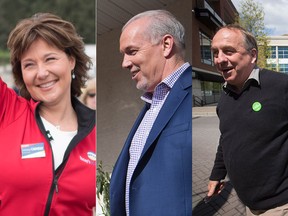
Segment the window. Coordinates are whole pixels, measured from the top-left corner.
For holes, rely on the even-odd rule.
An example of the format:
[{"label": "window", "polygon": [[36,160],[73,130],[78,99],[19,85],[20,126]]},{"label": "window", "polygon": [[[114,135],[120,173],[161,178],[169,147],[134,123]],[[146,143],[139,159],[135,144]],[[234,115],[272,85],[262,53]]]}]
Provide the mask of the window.
[{"label": "window", "polygon": [[286,73],[288,73],[288,64],[279,64],[279,72]]},{"label": "window", "polygon": [[268,58],[276,59],[276,46],[272,46],[268,48],[269,52],[269,57]]},{"label": "window", "polygon": [[201,62],[209,65],[213,65],[213,62],[211,48],[211,39],[204,34],[205,33],[199,32],[200,45],[201,53]]},{"label": "window", "polygon": [[278,58],[281,59],[288,58],[288,47],[286,46],[279,46],[278,49]]}]

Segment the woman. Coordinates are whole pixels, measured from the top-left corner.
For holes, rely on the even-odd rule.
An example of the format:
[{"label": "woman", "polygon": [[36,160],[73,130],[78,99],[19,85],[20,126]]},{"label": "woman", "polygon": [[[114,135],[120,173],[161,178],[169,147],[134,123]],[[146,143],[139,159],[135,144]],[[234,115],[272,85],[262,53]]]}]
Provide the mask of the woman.
[{"label": "woman", "polygon": [[22,96],[17,96],[13,89],[9,89],[4,82],[0,80],[0,196],[0,215],[82,215],[92,215],[92,210],[95,205],[96,143],[95,112],[87,108],[75,98],[81,94],[81,90],[87,78],[87,72],[91,64],[90,58],[84,52],[84,45],[82,40],[76,32],[72,24],[55,15],[47,13],[39,13],[30,18],[20,21],[10,34],[7,43],[10,50],[13,76]]}]

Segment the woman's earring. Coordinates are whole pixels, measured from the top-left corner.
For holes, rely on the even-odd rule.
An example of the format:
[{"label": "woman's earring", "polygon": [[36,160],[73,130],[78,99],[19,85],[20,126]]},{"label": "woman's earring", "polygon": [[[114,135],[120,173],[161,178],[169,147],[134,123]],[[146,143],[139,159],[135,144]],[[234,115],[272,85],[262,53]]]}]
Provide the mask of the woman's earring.
[{"label": "woman's earring", "polygon": [[72,69],[72,79],[75,79],[74,69],[73,71]]}]

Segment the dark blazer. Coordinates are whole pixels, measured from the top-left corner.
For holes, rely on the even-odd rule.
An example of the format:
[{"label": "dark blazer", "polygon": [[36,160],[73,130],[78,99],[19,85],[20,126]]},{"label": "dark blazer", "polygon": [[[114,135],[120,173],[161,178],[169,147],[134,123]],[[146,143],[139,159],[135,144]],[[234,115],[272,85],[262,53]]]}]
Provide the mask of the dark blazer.
[{"label": "dark blazer", "polygon": [[[175,83],[162,107],[148,137],[138,164],[131,179],[130,192],[130,216],[191,216],[192,212],[192,69],[190,65],[183,73]],[[146,104],[140,113],[130,132],[113,170],[110,186],[110,196],[111,216],[125,216],[125,185],[128,162],[129,162],[129,150],[132,139],[141,121],[150,106]]]}]

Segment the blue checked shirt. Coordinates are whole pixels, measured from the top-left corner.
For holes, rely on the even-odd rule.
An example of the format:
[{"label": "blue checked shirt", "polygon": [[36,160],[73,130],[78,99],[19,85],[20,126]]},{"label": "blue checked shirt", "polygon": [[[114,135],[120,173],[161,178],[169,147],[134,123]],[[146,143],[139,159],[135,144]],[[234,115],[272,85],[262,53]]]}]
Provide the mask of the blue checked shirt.
[{"label": "blue checked shirt", "polygon": [[131,178],[136,167],[140,157],[148,136],[155,121],[168,95],[170,90],[174,84],[183,72],[190,66],[189,63],[185,63],[156,86],[154,93],[146,93],[140,98],[144,101],[151,104],[150,109],[146,113],[133,137],[129,151],[130,155],[130,158],[128,166],[126,181],[126,191],[125,195],[126,211],[127,216],[129,216],[129,202],[130,184]]}]

